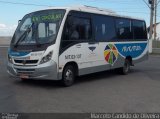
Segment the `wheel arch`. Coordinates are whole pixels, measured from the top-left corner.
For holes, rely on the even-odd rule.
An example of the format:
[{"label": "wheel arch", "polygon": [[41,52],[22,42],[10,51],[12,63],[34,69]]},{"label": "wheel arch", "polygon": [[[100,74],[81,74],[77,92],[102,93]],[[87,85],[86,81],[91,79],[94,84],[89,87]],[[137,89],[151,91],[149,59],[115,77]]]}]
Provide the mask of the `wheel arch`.
[{"label": "wheel arch", "polygon": [[79,71],[78,64],[74,61],[69,61],[71,62],[67,62],[64,67],[62,73],[63,73],[66,66],[70,65],[74,67],[75,69],[75,75],[78,76],[79,75]]}]

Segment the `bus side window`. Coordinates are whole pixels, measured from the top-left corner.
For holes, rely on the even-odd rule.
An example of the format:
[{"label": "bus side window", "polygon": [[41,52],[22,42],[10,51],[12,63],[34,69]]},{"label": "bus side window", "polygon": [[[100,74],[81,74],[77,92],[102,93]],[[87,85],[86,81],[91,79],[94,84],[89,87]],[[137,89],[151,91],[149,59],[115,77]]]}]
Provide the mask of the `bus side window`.
[{"label": "bus side window", "polygon": [[68,22],[68,24],[69,36],[70,40],[88,40],[91,36],[90,32],[91,30],[90,20],[86,18],[76,17],[71,17]]},{"label": "bus side window", "polygon": [[62,44],[62,48],[67,46],[73,43],[76,43],[84,41],[88,41],[91,37],[91,24],[90,19],[86,18],[84,18],[73,16],[68,16],[67,20],[65,24],[64,31],[63,29]]},{"label": "bus side window", "polygon": [[95,15],[93,18],[94,23],[95,35],[95,40],[99,42],[114,41],[112,40],[116,39],[116,34],[114,24],[114,18],[112,17],[107,16]]},{"label": "bus side window", "polygon": [[91,38],[91,28],[90,19],[77,17],[69,16],[67,19],[64,29],[63,34],[63,40],[87,40]]},{"label": "bus side window", "polygon": [[135,20],[133,22],[134,38],[134,39],[138,39],[137,40],[141,39],[142,40],[147,39],[147,33],[145,23],[146,22]]},{"label": "bus side window", "polygon": [[131,27],[131,20],[119,18],[117,19],[116,20],[116,25],[117,35],[118,39],[124,39],[122,40],[129,39],[133,39],[133,31]]},{"label": "bus side window", "polygon": [[72,40],[79,40],[80,36],[80,33],[78,32],[80,25],[77,20],[78,19],[74,17],[70,17],[70,19],[68,21],[68,25],[69,35],[69,39]]}]

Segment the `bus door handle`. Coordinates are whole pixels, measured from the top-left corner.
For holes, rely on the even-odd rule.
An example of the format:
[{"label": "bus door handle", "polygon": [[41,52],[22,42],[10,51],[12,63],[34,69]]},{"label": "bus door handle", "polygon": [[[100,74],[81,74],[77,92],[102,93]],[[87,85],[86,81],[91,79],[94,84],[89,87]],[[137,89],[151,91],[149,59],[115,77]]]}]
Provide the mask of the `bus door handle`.
[{"label": "bus door handle", "polygon": [[77,48],[81,48],[81,44],[77,44],[76,46]]}]

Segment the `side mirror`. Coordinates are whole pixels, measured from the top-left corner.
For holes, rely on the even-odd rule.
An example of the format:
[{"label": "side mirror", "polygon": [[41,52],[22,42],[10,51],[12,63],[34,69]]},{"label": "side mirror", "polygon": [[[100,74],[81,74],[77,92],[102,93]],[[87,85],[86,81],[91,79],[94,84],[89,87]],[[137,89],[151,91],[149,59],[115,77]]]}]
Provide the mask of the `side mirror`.
[{"label": "side mirror", "polygon": [[18,20],[18,25],[21,21],[22,20]]}]

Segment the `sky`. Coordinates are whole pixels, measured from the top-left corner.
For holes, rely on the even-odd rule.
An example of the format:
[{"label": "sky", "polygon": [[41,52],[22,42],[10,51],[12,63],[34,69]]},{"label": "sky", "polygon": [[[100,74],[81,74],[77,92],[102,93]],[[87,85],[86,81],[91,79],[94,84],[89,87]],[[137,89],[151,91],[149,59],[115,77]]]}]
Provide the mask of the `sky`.
[{"label": "sky", "polygon": [[[102,8],[110,9],[121,15],[125,15],[135,17],[142,18],[146,20],[147,26],[149,26],[150,20],[150,10],[143,0],[0,0],[0,36],[12,36],[18,24],[18,20],[22,19],[25,14],[38,10],[44,9],[49,7],[50,6],[54,6],[58,7],[78,5],[85,5],[97,7]],[[157,22],[160,22],[160,2],[158,6]],[[23,3],[26,5],[18,4],[13,4],[16,3]],[[144,0],[147,2],[148,2],[148,0]],[[12,4],[10,3],[11,1],[12,3]]]}]

